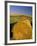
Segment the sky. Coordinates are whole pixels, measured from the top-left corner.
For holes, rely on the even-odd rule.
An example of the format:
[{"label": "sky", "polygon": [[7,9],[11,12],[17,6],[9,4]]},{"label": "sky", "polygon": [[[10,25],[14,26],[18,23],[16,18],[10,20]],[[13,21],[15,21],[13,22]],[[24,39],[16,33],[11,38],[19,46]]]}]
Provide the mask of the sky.
[{"label": "sky", "polygon": [[32,15],[32,7],[30,6],[10,6],[10,13],[15,14],[23,14],[28,15]]}]

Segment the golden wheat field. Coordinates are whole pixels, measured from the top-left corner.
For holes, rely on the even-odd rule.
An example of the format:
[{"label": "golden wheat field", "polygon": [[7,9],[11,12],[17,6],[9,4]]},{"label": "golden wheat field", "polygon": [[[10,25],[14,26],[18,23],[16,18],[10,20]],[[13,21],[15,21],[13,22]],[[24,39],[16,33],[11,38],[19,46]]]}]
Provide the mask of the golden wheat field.
[{"label": "golden wheat field", "polygon": [[28,39],[32,39],[32,16],[27,16],[29,15],[25,16],[27,15],[21,15],[17,16],[10,16],[10,26],[13,26],[9,28],[11,28],[10,32],[12,33],[10,33],[11,37],[10,36],[11,40],[21,40]]}]

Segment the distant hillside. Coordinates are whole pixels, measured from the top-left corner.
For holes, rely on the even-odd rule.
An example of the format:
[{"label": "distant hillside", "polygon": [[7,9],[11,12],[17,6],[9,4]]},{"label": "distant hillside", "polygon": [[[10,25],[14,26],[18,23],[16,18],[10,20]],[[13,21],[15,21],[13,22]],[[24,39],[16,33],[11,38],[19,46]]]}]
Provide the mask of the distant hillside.
[{"label": "distant hillside", "polygon": [[10,15],[10,23],[18,22],[19,20],[28,19],[31,21],[32,21],[32,16],[30,15]]},{"label": "distant hillside", "polygon": [[23,16],[21,15],[26,16],[31,16],[33,15],[25,14],[10,14],[10,16]]}]

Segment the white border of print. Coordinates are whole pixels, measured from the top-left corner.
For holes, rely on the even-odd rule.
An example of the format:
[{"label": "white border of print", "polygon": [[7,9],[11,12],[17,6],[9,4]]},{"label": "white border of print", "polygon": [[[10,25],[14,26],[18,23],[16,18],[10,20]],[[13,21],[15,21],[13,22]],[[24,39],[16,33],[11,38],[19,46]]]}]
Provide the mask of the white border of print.
[{"label": "white border of print", "polygon": [[[25,42],[23,43],[28,42],[34,42],[35,40],[35,5],[33,4],[26,4],[14,3],[7,3],[7,43],[21,43]],[[28,40],[10,40],[10,5],[14,6],[12,5],[19,6],[32,6],[32,21],[33,25],[32,34],[32,39]]]}]

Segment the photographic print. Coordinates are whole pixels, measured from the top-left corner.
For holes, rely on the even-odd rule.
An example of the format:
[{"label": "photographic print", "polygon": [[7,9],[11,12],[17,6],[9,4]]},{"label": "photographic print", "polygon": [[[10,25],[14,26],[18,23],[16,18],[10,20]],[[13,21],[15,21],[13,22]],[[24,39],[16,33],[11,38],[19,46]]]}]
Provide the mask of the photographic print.
[{"label": "photographic print", "polygon": [[[10,2],[6,1],[5,4],[5,13],[6,17],[5,15],[6,20],[5,18],[6,22],[5,20],[6,27],[5,31],[6,29],[5,34],[5,44],[18,44],[25,43],[23,44],[28,43],[35,43],[36,41],[36,35],[35,37],[36,32],[35,27],[36,27],[35,23],[37,22],[35,21],[36,13],[35,15],[36,10],[35,12],[36,8],[35,10],[36,3],[23,2]],[[7,39],[6,40],[6,38],[7,38]]]},{"label": "photographic print", "polygon": [[[32,7],[28,6],[10,6],[10,27],[11,31],[10,29],[11,33],[10,35],[12,36],[9,38],[17,40],[18,40],[31,39],[32,39]],[[12,33],[13,33],[13,34],[12,35]],[[13,38],[11,38],[11,37],[12,37]]]}]

